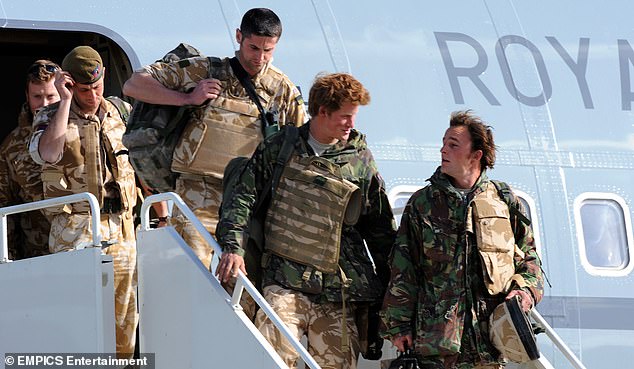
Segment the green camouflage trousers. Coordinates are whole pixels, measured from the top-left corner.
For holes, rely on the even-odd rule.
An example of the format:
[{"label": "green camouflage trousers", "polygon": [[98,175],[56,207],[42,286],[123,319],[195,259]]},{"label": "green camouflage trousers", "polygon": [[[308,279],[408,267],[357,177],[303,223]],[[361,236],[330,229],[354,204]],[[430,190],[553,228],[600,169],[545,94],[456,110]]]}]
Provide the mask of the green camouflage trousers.
[{"label": "green camouflage trousers", "polygon": [[[128,212],[121,214],[101,214],[101,234],[104,241],[113,243],[102,251],[113,258],[114,276],[115,321],[117,358],[131,358],[134,352],[136,336],[136,328],[138,323],[137,298],[136,247],[132,214]],[[54,216],[51,226],[51,231],[49,239],[49,248],[51,252],[72,251],[76,245],[90,245],[92,240],[91,219],[90,214],[70,214],[62,213]]]},{"label": "green camouflage trousers", "polygon": [[[345,334],[342,328],[342,323],[344,319],[344,312],[341,303],[325,303],[319,304],[310,301],[307,296],[300,292],[282,288],[276,285],[264,287],[263,293],[264,297],[298,340],[305,336],[307,337],[307,347],[308,351],[323,369],[355,369],[357,364],[357,357],[359,350],[357,327],[354,321],[354,313],[351,305],[346,305],[345,319],[346,323]],[[284,362],[291,368],[296,368],[297,360],[299,356],[296,351],[260,309],[256,317],[256,326],[276,350]]]},{"label": "green camouflage trousers", "polygon": [[428,358],[430,357],[418,359],[422,369],[504,369],[504,365],[496,363],[483,364],[461,363],[457,363],[458,355],[453,356],[441,358],[442,357]]},{"label": "green camouflage trousers", "polygon": [[[210,234],[214,236],[217,223],[218,223],[218,212],[221,201],[222,193],[222,183],[220,179],[208,177],[189,175],[182,174],[177,180],[176,185],[176,192],[193,212]],[[213,252],[213,248],[206,243],[192,224],[181,214],[176,210],[176,214],[171,223],[198,257],[207,269],[209,269]]]}]

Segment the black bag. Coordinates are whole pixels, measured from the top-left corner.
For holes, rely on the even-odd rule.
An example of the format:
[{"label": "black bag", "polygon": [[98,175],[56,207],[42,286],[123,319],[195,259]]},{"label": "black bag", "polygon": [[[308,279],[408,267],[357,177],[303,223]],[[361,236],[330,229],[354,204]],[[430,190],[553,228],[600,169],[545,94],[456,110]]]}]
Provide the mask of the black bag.
[{"label": "black bag", "polygon": [[405,352],[399,354],[399,356],[390,363],[389,369],[423,369],[419,362],[417,357],[413,350],[405,348]]},{"label": "black bag", "polygon": [[384,339],[379,334],[380,319],[379,312],[383,303],[379,302],[373,303],[358,303],[355,312],[355,322],[357,326],[359,338],[360,352],[365,360],[379,360],[382,356],[382,348]]},{"label": "black bag", "polygon": [[[173,151],[190,116],[188,106],[172,106],[151,104],[136,100],[129,118],[126,131],[123,136],[123,143],[129,151],[129,159],[141,181],[155,193],[175,190],[175,182],[178,174],[171,171],[171,167]],[[200,51],[189,45],[181,43],[177,47],[166,54],[160,61],[169,62],[201,55]]]}]

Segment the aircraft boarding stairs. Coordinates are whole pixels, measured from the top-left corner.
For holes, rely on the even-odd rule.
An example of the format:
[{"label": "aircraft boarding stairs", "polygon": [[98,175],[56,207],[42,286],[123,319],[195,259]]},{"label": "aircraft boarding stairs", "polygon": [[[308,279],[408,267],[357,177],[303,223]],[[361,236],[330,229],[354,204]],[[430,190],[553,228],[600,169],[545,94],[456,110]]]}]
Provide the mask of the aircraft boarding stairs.
[{"label": "aircraft boarding stairs", "polygon": [[[152,203],[164,200],[172,201],[216,250],[212,270],[221,252],[217,244],[178,195],[170,193],[149,196],[142,206],[140,227],[137,241],[139,324],[140,353],[155,353],[153,368],[288,368],[243,312],[238,302],[244,290],[248,292],[298,351],[307,368],[320,368],[304,347],[290,332],[246,277],[240,273],[233,296],[229,296],[212,273],[205,269],[191,249],[172,227],[149,229],[149,210]],[[88,192],[60,198],[8,207],[0,209],[0,282],[3,297],[0,312],[0,352],[5,353],[115,353],[114,315],[112,258],[101,254],[101,237],[97,220],[92,220],[93,243],[74,251],[10,262],[7,257],[7,215],[68,203],[88,201],[94,214],[99,212],[97,199]],[[574,368],[585,368],[538,313],[532,315],[547,331],[548,336],[562,352]],[[525,369],[552,369],[552,365],[543,357],[539,360],[514,367]],[[378,368],[380,363],[361,360],[359,369]],[[387,341],[383,352],[393,351]]]}]

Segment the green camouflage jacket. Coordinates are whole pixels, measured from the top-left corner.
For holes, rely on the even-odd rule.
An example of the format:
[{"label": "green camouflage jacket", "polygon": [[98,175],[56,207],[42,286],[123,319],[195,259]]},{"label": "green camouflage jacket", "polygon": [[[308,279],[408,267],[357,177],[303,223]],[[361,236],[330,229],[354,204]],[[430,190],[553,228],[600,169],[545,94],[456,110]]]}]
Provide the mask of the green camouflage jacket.
[{"label": "green camouflage jacket", "polygon": [[[341,167],[344,178],[356,184],[363,192],[363,202],[361,216],[354,226],[343,226],[339,264],[345,274],[351,281],[349,288],[345,289],[347,301],[376,301],[382,298],[389,275],[387,259],[393,244],[395,235],[395,224],[382,179],[363,135],[353,129],[347,142],[335,145],[319,156],[337,164]],[[262,142],[254,154],[241,177],[228,209],[224,210],[216,232],[218,240],[224,251],[244,255],[243,243],[249,217],[258,197],[265,194],[264,187],[271,175],[285,135],[283,131]],[[265,252],[263,260],[264,271],[263,286],[275,284],[306,293],[318,302],[333,302],[342,300],[341,273],[326,274],[304,265]],[[310,122],[299,128],[299,139],[295,146],[295,152],[303,156],[315,154],[307,143]],[[371,260],[367,253],[364,240],[371,254]]]},{"label": "green camouflage jacket", "polygon": [[[474,234],[466,229],[467,215],[470,211],[473,198],[484,189],[489,181],[484,171],[471,192],[464,200],[439,168],[429,180],[431,184],[413,194],[404,211],[393,252],[390,257],[391,277],[381,314],[384,325],[383,336],[390,339],[397,334],[413,333],[416,351],[424,357],[431,358],[453,357],[459,363],[494,363],[500,360],[499,353],[490,342],[488,331],[488,318],[494,308],[505,299],[505,294],[490,295],[484,284],[482,268]],[[515,272],[523,277],[536,302],[541,301],[543,286],[542,274],[530,226],[514,220],[511,214],[511,221],[516,244],[525,254],[523,259],[516,254],[514,261]],[[512,206],[521,206],[519,200],[513,196]],[[513,284],[513,289],[520,288]]]}]

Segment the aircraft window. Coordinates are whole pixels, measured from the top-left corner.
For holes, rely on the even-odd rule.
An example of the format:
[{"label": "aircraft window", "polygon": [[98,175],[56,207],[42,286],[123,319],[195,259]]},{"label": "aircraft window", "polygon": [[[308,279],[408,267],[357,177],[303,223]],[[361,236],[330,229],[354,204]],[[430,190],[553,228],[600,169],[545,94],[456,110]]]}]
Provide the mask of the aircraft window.
[{"label": "aircraft window", "polygon": [[388,194],[389,199],[397,226],[400,225],[401,218],[405,207],[408,201],[413,194],[422,187],[420,186],[404,185],[400,185],[394,187]]},{"label": "aircraft window", "polygon": [[[413,194],[422,187],[409,185],[399,185],[389,191],[388,195],[397,225],[400,225],[401,218],[405,207],[408,201]],[[537,252],[541,257],[541,243],[535,201],[531,196],[521,190],[512,189],[522,203],[526,211],[528,217],[531,222],[531,227],[533,230]]]},{"label": "aircraft window", "polygon": [[541,258],[542,253],[541,250],[542,245],[541,244],[540,230],[539,223],[539,219],[537,215],[537,209],[535,200],[531,196],[524,192],[513,188],[513,192],[515,193],[525,209],[525,213],[531,222],[530,226],[533,231],[533,236],[535,240],[535,243],[538,254]]},{"label": "aircraft window", "polygon": [[629,210],[624,200],[615,194],[601,193],[587,193],[575,199],[575,216],[580,249],[581,263],[590,274],[612,276],[622,276],[628,274],[634,266],[631,262],[632,258],[632,241],[631,222]]},{"label": "aircraft window", "polygon": [[528,201],[523,198],[518,196],[520,201],[521,202],[523,207],[526,211],[526,215],[531,222],[532,224],[532,219],[531,208],[529,205]]}]

